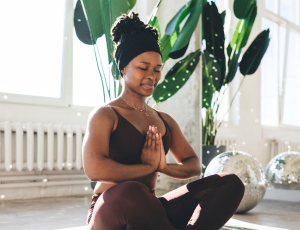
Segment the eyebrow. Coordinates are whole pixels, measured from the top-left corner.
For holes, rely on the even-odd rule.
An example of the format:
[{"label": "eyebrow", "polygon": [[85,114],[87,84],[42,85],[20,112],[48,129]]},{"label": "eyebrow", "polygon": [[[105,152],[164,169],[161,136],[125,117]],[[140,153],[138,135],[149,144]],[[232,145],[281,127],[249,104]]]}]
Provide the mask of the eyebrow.
[{"label": "eyebrow", "polygon": [[[139,62],[142,63],[149,64],[151,63],[145,62]],[[157,64],[157,66],[163,66],[161,64]]]}]

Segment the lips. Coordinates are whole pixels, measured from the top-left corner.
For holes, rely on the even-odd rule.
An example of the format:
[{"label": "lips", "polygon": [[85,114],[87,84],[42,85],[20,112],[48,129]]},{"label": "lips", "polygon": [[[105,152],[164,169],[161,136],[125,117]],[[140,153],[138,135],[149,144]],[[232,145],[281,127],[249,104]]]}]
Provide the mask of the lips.
[{"label": "lips", "polygon": [[147,84],[143,84],[141,85],[148,89],[154,89],[156,85],[154,84],[156,83],[151,83]]},{"label": "lips", "polygon": [[149,89],[153,89],[154,87],[154,85],[143,84],[143,86]]}]

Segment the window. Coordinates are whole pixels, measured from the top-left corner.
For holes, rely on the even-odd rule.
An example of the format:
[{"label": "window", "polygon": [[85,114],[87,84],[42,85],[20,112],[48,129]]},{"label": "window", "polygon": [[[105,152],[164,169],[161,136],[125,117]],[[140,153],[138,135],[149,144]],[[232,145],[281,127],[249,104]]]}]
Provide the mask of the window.
[{"label": "window", "polygon": [[2,32],[0,39],[0,61],[1,65],[0,72],[0,92],[15,94],[29,95],[45,97],[60,98],[62,95],[63,50],[65,39],[65,24],[64,24],[66,13],[66,1],[62,0],[15,0],[13,1],[2,1],[0,11],[0,24]]},{"label": "window", "polygon": [[[280,6],[279,10],[276,10],[277,1],[273,1],[265,0],[265,7],[268,11],[265,11],[264,16],[261,21],[262,29],[271,28],[272,38],[268,49],[262,61],[261,74],[261,124],[269,126],[296,126],[300,127],[300,72],[299,68],[300,58],[300,35],[299,16],[300,10],[299,1],[287,0],[279,2]],[[271,11],[278,16],[271,15],[267,12]]]}]

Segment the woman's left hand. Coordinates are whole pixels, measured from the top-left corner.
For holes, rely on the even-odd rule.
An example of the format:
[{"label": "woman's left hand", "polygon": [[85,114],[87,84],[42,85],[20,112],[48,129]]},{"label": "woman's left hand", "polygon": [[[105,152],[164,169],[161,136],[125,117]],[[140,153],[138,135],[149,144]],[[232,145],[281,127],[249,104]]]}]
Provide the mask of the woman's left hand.
[{"label": "woman's left hand", "polygon": [[160,173],[161,172],[166,169],[167,165],[166,162],[166,158],[164,149],[162,137],[160,132],[159,134],[159,137],[161,141],[160,152],[160,161],[159,165],[157,169]]}]

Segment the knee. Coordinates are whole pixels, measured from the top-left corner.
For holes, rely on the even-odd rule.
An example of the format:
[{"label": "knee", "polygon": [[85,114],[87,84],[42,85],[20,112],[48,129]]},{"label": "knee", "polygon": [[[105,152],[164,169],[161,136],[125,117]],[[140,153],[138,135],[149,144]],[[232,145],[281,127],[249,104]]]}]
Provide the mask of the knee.
[{"label": "knee", "polygon": [[221,174],[217,174],[221,177],[222,182],[220,183],[225,184],[230,184],[235,191],[240,193],[243,194],[244,194],[245,189],[245,185],[244,184],[236,174],[232,173],[219,173]]}]

